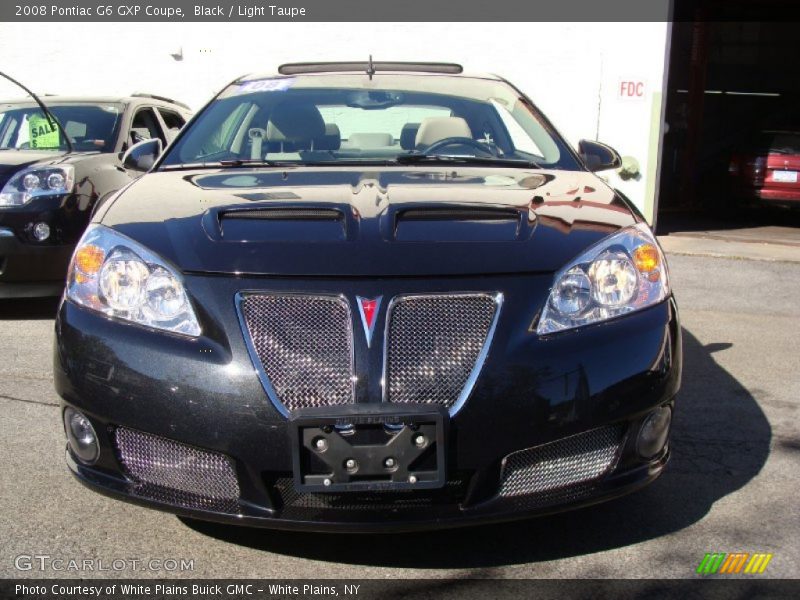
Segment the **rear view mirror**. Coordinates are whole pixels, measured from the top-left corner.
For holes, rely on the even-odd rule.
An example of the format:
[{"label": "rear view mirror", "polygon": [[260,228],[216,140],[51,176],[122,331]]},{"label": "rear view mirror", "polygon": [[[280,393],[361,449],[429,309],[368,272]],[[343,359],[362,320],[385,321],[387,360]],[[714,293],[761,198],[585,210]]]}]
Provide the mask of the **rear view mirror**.
[{"label": "rear view mirror", "polygon": [[588,169],[593,172],[611,169],[617,169],[623,164],[619,154],[614,149],[607,145],[595,141],[587,140],[581,140],[579,143],[579,152]]},{"label": "rear view mirror", "polygon": [[122,158],[123,167],[126,169],[140,171],[147,171],[151,168],[162,151],[162,145],[161,140],[157,138],[153,138],[139,142],[130,147],[125,153]]}]

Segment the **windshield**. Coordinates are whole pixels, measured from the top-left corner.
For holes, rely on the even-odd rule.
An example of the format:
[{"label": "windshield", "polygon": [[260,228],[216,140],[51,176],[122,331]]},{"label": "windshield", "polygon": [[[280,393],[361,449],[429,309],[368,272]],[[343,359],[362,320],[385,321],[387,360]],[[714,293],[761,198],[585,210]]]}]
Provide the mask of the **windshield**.
[{"label": "windshield", "polygon": [[800,153],[800,133],[789,131],[765,131],[759,133],[756,137],[753,146],[755,151],[768,153],[789,154],[795,154]]},{"label": "windshield", "polygon": [[[118,104],[72,104],[47,106],[59,121],[70,138],[74,149],[78,151],[90,151],[113,152],[118,128],[123,110],[123,106]],[[57,126],[51,122],[37,105],[31,106],[8,104],[0,106],[0,149],[33,150],[67,150],[67,145]]]},{"label": "windshield", "polygon": [[380,74],[369,80],[366,75],[330,75],[249,79],[231,85],[197,117],[163,159],[162,167],[267,163],[316,164],[371,163],[382,164],[447,161],[493,163],[514,166],[580,169],[564,142],[517,91],[503,81],[460,77]]}]

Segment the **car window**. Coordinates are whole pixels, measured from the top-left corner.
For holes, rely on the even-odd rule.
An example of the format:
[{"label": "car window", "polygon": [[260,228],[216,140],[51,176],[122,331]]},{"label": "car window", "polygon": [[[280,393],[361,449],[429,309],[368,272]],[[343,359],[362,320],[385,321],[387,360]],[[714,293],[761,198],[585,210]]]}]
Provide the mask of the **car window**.
[{"label": "car window", "polygon": [[348,141],[355,134],[358,141],[358,134],[384,134],[385,139],[391,139],[392,143],[399,142],[403,127],[409,123],[421,123],[423,119],[430,117],[449,117],[453,113],[450,108],[431,106],[409,106],[394,106],[383,110],[367,112],[359,108],[344,106],[320,106],[319,110],[326,124],[335,124],[338,128],[342,141]]},{"label": "car window", "polygon": [[160,128],[154,112],[152,108],[140,108],[134,115],[130,130],[128,144],[132,145],[148,139],[160,139],[162,144],[166,144],[166,139]]},{"label": "car window", "polygon": [[206,121],[203,128],[208,130],[208,135],[204,135],[202,146],[197,152],[202,155],[213,155],[219,153],[232,153],[236,154],[240,152],[247,130],[246,126],[250,123],[254,114],[257,110],[253,103],[244,101],[238,104],[226,115],[222,115],[220,120]]},{"label": "car window", "polygon": [[[64,128],[75,150],[110,152],[114,151],[114,143],[121,120],[122,106],[117,104],[89,105],[70,104],[49,106],[50,110]],[[0,105],[0,148],[48,150],[66,149],[67,145],[57,126],[51,123],[38,106]]]},{"label": "car window", "polygon": [[185,120],[179,113],[158,107],[158,111],[166,129],[166,133],[169,141],[171,141],[185,124]]},{"label": "car window", "polygon": [[543,157],[543,152],[540,150],[535,141],[525,130],[520,122],[514,118],[512,114],[505,105],[493,99],[492,103],[495,107],[502,122],[510,138],[515,150],[533,155],[537,157]]},{"label": "car window", "polygon": [[162,165],[210,163],[226,160],[272,161],[304,163],[368,161],[378,162],[397,161],[406,162],[417,155],[421,157],[476,158],[483,161],[495,159],[573,170],[581,168],[565,143],[526,99],[504,81],[476,78],[421,77],[384,75],[368,84],[352,74],[302,78],[266,78],[234,83],[196,117],[177,143],[165,155]]},{"label": "car window", "polygon": [[754,150],[758,151],[782,154],[791,154],[800,153],[800,133],[791,131],[766,131],[761,133],[755,138]]}]

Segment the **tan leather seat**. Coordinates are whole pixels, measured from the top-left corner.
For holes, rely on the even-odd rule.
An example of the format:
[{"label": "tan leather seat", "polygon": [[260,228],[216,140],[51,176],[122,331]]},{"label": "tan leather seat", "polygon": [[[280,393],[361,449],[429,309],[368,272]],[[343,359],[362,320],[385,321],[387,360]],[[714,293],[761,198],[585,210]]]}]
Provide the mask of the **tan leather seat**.
[{"label": "tan leather seat", "polygon": [[460,117],[431,117],[423,120],[420,125],[416,135],[415,144],[417,148],[425,148],[440,140],[455,137],[461,137],[472,138],[472,133],[466,121]]},{"label": "tan leather seat", "polygon": [[393,138],[391,134],[387,133],[352,133],[348,139],[348,147],[356,149],[372,149],[389,147],[393,145]]}]

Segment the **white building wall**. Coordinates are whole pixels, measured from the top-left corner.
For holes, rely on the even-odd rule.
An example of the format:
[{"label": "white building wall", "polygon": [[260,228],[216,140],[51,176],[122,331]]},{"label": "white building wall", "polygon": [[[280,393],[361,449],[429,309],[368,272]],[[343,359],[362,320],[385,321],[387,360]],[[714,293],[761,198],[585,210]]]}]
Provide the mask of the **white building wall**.
[{"label": "white building wall", "polygon": [[[196,109],[234,77],[249,72],[272,72],[283,62],[366,59],[370,53],[377,59],[459,62],[470,72],[493,72],[508,78],[530,96],[574,146],[582,138],[597,139],[638,160],[643,178],[621,182],[613,173],[609,178],[649,214],[654,186],[645,175],[655,173],[655,156],[647,156],[651,143],[651,120],[659,115],[668,31],[668,23],[171,23],[19,23],[0,26],[0,68],[40,93],[126,95],[135,91],[147,91],[181,99]],[[641,96],[620,97],[622,81],[640,83]],[[10,84],[0,81],[0,97],[15,97],[21,94]]]}]

